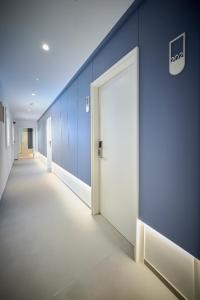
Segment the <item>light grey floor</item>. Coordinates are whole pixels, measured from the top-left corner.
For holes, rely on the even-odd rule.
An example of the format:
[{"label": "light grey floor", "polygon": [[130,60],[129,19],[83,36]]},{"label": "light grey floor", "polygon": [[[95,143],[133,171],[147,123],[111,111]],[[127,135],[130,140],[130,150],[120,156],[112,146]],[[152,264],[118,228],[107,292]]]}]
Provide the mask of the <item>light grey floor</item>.
[{"label": "light grey floor", "polygon": [[100,216],[92,217],[89,209],[54,175],[46,172],[44,168],[38,160],[21,160],[14,164],[3,198],[0,204],[0,300],[7,300],[98,300],[138,300],[142,299],[163,300],[177,299],[171,293],[148,268],[140,264],[136,264],[129,256],[129,249],[127,245],[117,232]]}]

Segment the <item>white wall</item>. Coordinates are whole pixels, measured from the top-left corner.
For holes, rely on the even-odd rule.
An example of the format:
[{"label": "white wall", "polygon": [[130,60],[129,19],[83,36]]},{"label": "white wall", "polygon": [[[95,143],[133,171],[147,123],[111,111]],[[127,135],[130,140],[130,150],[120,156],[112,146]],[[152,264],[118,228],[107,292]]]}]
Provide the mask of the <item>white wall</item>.
[{"label": "white wall", "polygon": [[20,140],[20,133],[19,135],[20,128],[32,128],[34,129],[33,134],[33,142],[34,152],[37,152],[38,146],[37,129],[37,121],[31,120],[13,120],[16,122],[15,127],[15,139],[14,154],[14,158],[17,159],[19,158],[19,154]]},{"label": "white wall", "polygon": [[[5,122],[0,122],[0,200],[7,182],[8,177],[10,173],[11,168],[13,163],[14,153],[14,148],[12,142],[12,136],[11,129],[12,117],[10,113],[9,109],[7,106],[7,111],[10,116],[10,129],[9,127],[10,135],[10,144],[7,148],[6,141],[5,126],[6,128]],[[2,102],[4,106],[6,104]]]}]

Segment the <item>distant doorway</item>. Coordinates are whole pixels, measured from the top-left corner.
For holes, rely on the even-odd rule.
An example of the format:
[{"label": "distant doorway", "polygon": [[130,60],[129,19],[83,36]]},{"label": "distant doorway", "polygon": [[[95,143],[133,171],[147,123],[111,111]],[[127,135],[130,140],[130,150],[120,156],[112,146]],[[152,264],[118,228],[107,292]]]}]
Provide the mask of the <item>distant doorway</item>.
[{"label": "distant doorway", "polygon": [[19,145],[20,146],[19,153],[19,158],[22,159],[30,159],[34,158],[33,143],[33,128],[20,128],[19,131],[20,142]]}]

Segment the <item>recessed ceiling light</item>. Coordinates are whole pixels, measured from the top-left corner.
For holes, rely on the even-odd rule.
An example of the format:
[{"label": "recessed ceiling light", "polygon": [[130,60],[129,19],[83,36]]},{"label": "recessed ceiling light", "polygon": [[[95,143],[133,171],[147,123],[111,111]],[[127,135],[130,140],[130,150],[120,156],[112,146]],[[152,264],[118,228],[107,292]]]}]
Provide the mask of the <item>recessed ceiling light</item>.
[{"label": "recessed ceiling light", "polygon": [[39,78],[36,78],[36,81],[39,81]]},{"label": "recessed ceiling light", "polygon": [[30,94],[33,96],[36,96],[36,94],[34,93]]},{"label": "recessed ceiling light", "polygon": [[50,49],[49,45],[45,43],[42,45],[42,49],[45,51],[49,51]]}]

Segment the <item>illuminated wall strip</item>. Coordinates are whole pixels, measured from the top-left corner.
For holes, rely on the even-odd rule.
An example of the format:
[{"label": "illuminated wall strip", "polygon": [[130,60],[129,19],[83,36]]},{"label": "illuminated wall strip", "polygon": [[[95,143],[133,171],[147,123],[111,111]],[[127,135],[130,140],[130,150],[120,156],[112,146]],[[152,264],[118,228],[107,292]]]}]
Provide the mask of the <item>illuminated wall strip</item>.
[{"label": "illuminated wall strip", "polygon": [[159,274],[164,280],[168,287],[170,286],[172,291],[178,291],[179,297],[182,299],[196,300],[199,299],[200,291],[200,284],[199,280],[200,276],[200,262],[187,252],[183,249],[170,240],[165,237],[155,230],[146,224],[139,220],[138,220],[137,243],[137,252],[136,257],[137,261],[143,262],[144,261],[156,271],[157,275]]},{"label": "illuminated wall strip", "polygon": [[[74,192],[90,209],[91,206],[91,187],[64,169],[54,162],[52,162],[52,172]],[[38,153],[37,156],[42,162],[46,167],[47,165],[47,158],[40,153]]]}]

